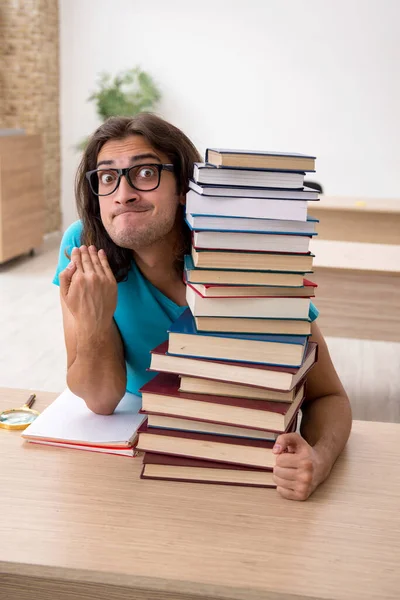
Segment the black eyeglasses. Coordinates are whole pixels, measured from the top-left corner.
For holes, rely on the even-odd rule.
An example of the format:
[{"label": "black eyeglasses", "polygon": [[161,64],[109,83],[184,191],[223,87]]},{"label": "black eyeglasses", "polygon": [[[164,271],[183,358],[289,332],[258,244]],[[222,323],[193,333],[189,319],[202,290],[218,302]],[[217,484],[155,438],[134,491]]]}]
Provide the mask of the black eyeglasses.
[{"label": "black eyeglasses", "polygon": [[123,175],[131,187],[139,191],[152,191],[158,188],[163,170],[174,172],[174,166],[171,164],[157,164],[142,164],[120,169],[114,168],[98,169],[86,172],[86,177],[93,193],[98,196],[106,196],[115,192],[119,185]]}]

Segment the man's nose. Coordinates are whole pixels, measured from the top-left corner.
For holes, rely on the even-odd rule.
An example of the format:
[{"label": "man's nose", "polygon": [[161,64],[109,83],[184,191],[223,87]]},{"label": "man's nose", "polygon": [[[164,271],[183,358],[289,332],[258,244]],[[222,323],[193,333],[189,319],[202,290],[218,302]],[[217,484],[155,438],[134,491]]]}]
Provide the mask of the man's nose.
[{"label": "man's nose", "polygon": [[117,189],[114,194],[114,200],[120,203],[125,203],[132,202],[138,199],[138,190],[131,187],[126,178],[126,176],[122,175],[120,181],[119,185]]}]

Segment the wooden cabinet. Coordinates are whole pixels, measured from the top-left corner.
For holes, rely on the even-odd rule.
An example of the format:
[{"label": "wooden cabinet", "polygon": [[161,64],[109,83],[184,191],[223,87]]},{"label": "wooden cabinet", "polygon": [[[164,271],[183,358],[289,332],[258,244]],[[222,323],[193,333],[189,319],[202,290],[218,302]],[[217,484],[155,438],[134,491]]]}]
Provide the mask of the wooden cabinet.
[{"label": "wooden cabinet", "polygon": [[42,139],[40,135],[6,135],[0,137],[0,263],[30,251],[42,243],[45,224],[45,208]]}]

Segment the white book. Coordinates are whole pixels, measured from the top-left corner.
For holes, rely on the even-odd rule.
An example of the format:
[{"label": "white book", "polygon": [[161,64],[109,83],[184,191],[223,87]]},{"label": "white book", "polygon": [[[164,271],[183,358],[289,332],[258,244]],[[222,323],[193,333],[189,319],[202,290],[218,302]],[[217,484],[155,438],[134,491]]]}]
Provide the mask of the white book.
[{"label": "white book", "polygon": [[189,187],[200,195],[214,196],[245,197],[271,199],[298,200],[319,201],[319,192],[304,185],[303,189],[299,190],[268,188],[262,188],[235,186],[229,186],[200,184],[190,179]]},{"label": "white book", "polygon": [[189,283],[186,287],[186,299],[192,313],[196,317],[202,316],[217,317],[241,317],[287,319],[307,319],[309,314],[310,298],[280,297],[275,298],[271,297],[267,298],[263,297],[237,298],[203,298]]},{"label": "white book", "polygon": [[317,219],[308,218],[306,222],[300,221],[267,219],[231,217],[227,216],[212,216],[187,213],[185,219],[191,229],[199,231],[203,230],[224,231],[252,232],[269,233],[278,233],[312,235],[316,234]]},{"label": "white book", "polygon": [[209,164],[201,163],[194,163],[193,178],[196,183],[254,187],[261,187],[295,189],[301,189],[303,186],[305,172],[300,172],[278,171],[260,169],[218,168]]},{"label": "white book", "polygon": [[138,429],[147,416],[138,413],[141,407],[141,397],[128,393],[123,397],[112,415],[99,415],[92,412],[83,400],[67,389],[55,399],[28,428],[23,431],[22,436],[27,441],[104,452],[114,450],[116,454],[119,449],[127,451],[132,448],[136,440]]},{"label": "white book", "polygon": [[305,254],[309,251],[310,237],[299,235],[274,234],[253,232],[249,233],[242,232],[210,231],[195,231],[193,234],[193,245],[196,249],[243,250],[284,253],[285,252]]},{"label": "white book", "polygon": [[307,201],[297,200],[290,200],[272,199],[266,200],[261,198],[206,196],[198,194],[190,189],[186,196],[186,212],[199,215],[253,218],[298,221],[306,222],[308,205]]}]

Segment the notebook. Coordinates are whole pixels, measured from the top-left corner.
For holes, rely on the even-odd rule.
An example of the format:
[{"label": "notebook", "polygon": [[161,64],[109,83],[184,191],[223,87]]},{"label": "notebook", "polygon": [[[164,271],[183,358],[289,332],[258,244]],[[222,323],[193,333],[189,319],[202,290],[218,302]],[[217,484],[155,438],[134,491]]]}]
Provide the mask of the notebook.
[{"label": "notebook", "polygon": [[141,398],[133,394],[126,393],[112,415],[99,415],[92,412],[86,405],[83,399],[66,389],[53,403],[49,405],[35,421],[22,433],[22,437],[29,442],[114,454],[130,456],[135,456],[134,446],[136,442],[138,428],[147,418],[138,412],[141,407]]}]

